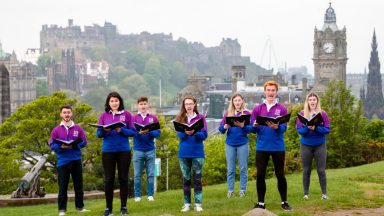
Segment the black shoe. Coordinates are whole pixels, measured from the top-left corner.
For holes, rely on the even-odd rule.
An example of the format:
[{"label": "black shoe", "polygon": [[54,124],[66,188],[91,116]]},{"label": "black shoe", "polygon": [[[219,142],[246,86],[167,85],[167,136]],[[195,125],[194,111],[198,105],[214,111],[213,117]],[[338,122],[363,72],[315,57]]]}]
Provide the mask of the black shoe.
[{"label": "black shoe", "polygon": [[107,208],[104,213],[103,216],[113,216],[112,210],[108,208]]},{"label": "black shoe", "polygon": [[287,211],[291,211],[293,209],[289,206],[288,202],[284,201],[286,202],[282,202],[281,206],[283,210]]},{"label": "black shoe", "polygon": [[121,215],[127,215],[128,213],[128,211],[127,207],[122,207],[121,210]]},{"label": "black shoe", "polygon": [[260,204],[259,202],[255,204],[254,208],[258,208],[265,209],[265,207],[266,209],[265,204]]}]

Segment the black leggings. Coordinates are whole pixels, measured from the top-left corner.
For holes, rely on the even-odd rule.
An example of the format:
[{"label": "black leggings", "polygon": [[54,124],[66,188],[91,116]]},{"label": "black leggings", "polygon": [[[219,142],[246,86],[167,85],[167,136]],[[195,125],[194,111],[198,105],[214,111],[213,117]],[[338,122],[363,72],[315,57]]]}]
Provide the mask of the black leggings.
[{"label": "black leggings", "polygon": [[104,186],[106,201],[106,207],[112,210],[112,207],[114,191],[115,169],[117,164],[118,173],[118,177],[120,185],[120,191],[121,207],[126,207],[127,200],[128,194],[128,176],[131,159],[131,151],[127,152],[102,152],[102,161],[104,172]]},{"label": "black leggings", "polygon": [[285,152],[283,151],[256,151],[256,160],[257,176],[257,180],[256,185],[258,196],[258,202],[264,202],[266,191],[266,185],[265,181],[266,171],[270,155],[272,156],[275,172],[278,182],[278,190],[280,194],[281,201],[287,201],[287,182],[284,174]]}]

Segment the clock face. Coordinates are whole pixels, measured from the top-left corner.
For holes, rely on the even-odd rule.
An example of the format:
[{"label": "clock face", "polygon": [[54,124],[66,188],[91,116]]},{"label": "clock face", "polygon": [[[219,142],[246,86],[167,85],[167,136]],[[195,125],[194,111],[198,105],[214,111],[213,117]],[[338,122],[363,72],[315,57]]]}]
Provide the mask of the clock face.
[{"label": "clock face", "polygon": [[332,53],[334,49],[334,45],[331,43],[325,43],[323,47],[324,51],[327,53]]}]

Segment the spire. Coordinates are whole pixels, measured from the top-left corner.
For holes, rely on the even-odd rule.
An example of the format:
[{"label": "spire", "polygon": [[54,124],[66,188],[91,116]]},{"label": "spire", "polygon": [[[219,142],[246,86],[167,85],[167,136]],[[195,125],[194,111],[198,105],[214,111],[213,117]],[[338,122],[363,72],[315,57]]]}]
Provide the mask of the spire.
[{"label": "spire", "polygon": [[329,4],[329,6],[326,11],[324,20],[324,24],[322,29],[323,31],[328,28],[331,28],[332,31],[337,31],[338,29],[336,22],[336,15],[334,10],[331,5],[331,1]]},{"label": "spire", "polygon": [[377,44],[375,31],[374,29],[371,46],[372,47],[371,54],[369,62],[368,71],[367,85],[365,95],[366,101],[365,99],[364,107],[368,118],[370,118],[374,115],[376,115],[380,118],[384,118],[384,101],[382,89],[382,83],[380,69],[380,63],[377,50],[378,44]]}]

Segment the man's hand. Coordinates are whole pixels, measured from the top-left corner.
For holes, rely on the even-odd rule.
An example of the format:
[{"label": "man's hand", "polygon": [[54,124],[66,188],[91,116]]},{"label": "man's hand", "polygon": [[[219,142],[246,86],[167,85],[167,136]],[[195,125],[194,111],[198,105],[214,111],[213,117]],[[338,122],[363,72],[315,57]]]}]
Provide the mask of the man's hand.
[{"label": "man's hand", "polygon": [[147,130],[140,130],[139,133],[140,135],[149,133],[149,129],[145,129]]},{"label": "man's hand", "polygon": [[266,123],[268,127],[270,127],[276,130],[277,128],[278,130],[278,126],[279,124],[278,123],[276,124],[270,121],[267,121]]},{"label": "man's hand", "polygon": [[61,145],[61,148],[64,149],[72,149],[72,146],[70,145]]},{"label": "man's hand", "polygon": [[121,132],[121,128],[120,127],[116,127],[115,130],[116,132],[120,133]]},{"label": "man's hand", "polygon": [[312,126],[307,126],[310,130],[314,131],[316,126],[314,125]]},{"label": "man's hand", "polygon": [[225,124],[224,127],[224,129],[227,129],[231,127],[229,124]]}]

